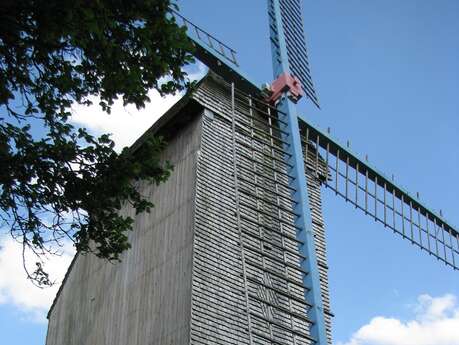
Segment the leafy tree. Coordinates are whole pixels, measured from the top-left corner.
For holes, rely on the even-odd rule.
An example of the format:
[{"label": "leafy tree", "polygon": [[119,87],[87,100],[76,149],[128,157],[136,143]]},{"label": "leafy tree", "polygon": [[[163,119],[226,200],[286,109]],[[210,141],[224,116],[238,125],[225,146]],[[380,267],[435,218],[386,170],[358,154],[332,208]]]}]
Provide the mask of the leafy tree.
[{"label": "leafy tree", "polygon": [[71,105],[75,103],[90,105],[94,95],[100,99],[100,105],[108,114],[115,100],[121,98],[124,104],[134,104],[140,109],[149,101],[148,90],[155,89],[164,95],[185,89],[190,84],[181,67],[192,62],[191,47],[184,29],[177,26],[169,11],[177,6],[169,0],[1,0],[0,5],[0,228],[7,229],[23,246],[23,252],[32,251],[37,257],[36,271],[26,273],[38,285],[52,284],[42,264],[43,255],[56,253],[65,239],[73,240],[79,253],[92,252],[98,256],[110,260],[119,260],[121,253],[129,247],[127,233],[132,227],[133,219],[118,212],[128,202],[138,213],[148,211],[154,205],[136,190],[136,183],[141,180],[157,184],[166,180],[172,167],[158,158],[166,143],[160,138],[150,138],[136,153],[125,149],[119,154],[114,151],[114,143],[107,134],[96,138],[83,128],[76,128],[69,123]]}]

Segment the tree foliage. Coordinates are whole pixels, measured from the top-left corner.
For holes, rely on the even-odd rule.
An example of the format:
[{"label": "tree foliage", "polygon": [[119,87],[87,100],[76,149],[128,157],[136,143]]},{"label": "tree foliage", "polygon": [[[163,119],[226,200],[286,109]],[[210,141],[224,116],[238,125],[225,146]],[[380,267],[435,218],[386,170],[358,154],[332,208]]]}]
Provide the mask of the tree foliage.
[{"label": "tree foliage", "polygon": [[100,105],[108,114],[115,100],[121,98],[124,104],[135,104],[139,109],[149,101],[148,91],[156,88],[162,95],[184,90],[189,82],[181,67],[193,61],[190,53],[192,49],[184,29],[177,26],[169,11],[176,6],[168,0],[20,0],[2,0],[0,7],[0,229],[8,229],[12,236],[23,244],[24,252],[31,251],[37,256],[36,272],[27,271],[28,277],[40,285],[51,284],[41,262],[43,255],[58,252],[57,248],[67,239],[73,240],[79,252],[93,252],[100,257],[118,261],[122,252],[129,247],[127,233],[132,228],[133,218],[119,214],[122,206],[129,202],[137,213],[148,211],[154,205],[135,189],[139,180],[160,183],[169,177],[171,165],[160,161],[160,155],[166,144],[161,138],[150,138],[135,154],[126,149],[120,153],[114,152],[114,143],[107,134],[96,138],[83,128],[76,128],[69,121],[72,103],[89,105],[96,95]]}]

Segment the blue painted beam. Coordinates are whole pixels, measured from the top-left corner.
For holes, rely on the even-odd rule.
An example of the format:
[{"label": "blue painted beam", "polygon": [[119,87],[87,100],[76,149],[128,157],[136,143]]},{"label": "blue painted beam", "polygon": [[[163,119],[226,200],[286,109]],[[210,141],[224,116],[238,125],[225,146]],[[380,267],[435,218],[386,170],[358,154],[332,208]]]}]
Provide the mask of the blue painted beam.
[{"label": "blue painted beam", "polygon": [[[323,304],[322,300],[320,278],[316,254],[315,243],[309,201],[301,140],[298,119],[296,111],[296,105],[284,93],[277,106],[279,118],[286,122],[280,124],[281,129],[288,134],[283,134],[283,140],[287,143],[284,149],[289,153],[285,158],[292,167],[290,173],[293,178],[290,182],[291,187],[296,191],[292,193],[292,198],[296,203],[295,212],[300,215],[296,220],[297,232],[297,238],[304,243],[298,249],[307,258],[301,262],[301,266],[307,273],[303,278],[303,283],[306,288],[305,293],[306,301],[312,305],[309,313],[309,317],[313,323],[311,327],[311,335],[318,345],[327,345],[328,343]],[[291,74],[288,58],[285,36],[282,23],[282,18],[280,6],[280,0],[268,0],[268,7],[270,27],[273,69],[273,75],[275,79],[283,73]]]},{"label": "blue painted beam", "polygon": [[296,220],[296,225],[300,230],[297,231],[297,238],[304,243],[299,247],[300,251],[306,258],[301,264],[302,268],[309,274],[304,275],[303,280],[304,286],[308,289],[305,293],[306,300],[313,306],[309,312],[309,317],[313,323],[311,327],[311,336],[316,339],[316,344],[323,345],[327,345],[328,343],[325,321],[324,310],[321,293],[320,277],[319,272],[316,254],[315,243],[307,187],[307,177],[305,172],[303,154],[298,119],[295,105],[285,94],[278,106],[278,110],[285,114],[279,113],[279,117],[287,123],[280,125],[281,129],[289,134],[283,134],[283,140],[287,142],[285,149],[289,155],[285,158],[292,167],[289,173],[293,178],[290,182],[291,186],[296,192],[291,196],[296,203],[295,212],[300,215]]}]

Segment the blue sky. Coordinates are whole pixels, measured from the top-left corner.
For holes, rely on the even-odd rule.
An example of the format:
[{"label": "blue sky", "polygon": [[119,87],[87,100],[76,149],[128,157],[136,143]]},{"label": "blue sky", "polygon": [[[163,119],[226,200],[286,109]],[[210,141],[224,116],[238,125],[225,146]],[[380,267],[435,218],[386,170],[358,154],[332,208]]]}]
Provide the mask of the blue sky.
[{"label": "blue sky", "polygon": [[[368,156],[371,163],[388,175],[394,174],[397,182],[413,193],[418,191],[423,201],[434,209],[441,210],[450,222],[459,227],[458,197],[459,193],[458,173],[459,163],[458,143],[459,128],[459,2],[455,0],[405,0],[331,1],[305,1],[305,26],[308,39],[309,54],[313,77],[322,107],[319,111],[303,100],[299,107],[313,123],[324,129],[331,127],[332,135],[344,143],[350,139],[352,151]],[[389,331],[409,332],[408,321],[416,321],[425,332],[434,334],[432,320],[451,320],[459,310],[453,296],[459,297],[459,272],[454,272],[373,221],[325,189],[323,202],[327,231],[332,309],[336,316],[334,320],[334,340],[353,345],[377,344],[372,336],[384,327]],[[237,50],[242,70],[260,83],[272,81],[271,56],[268,35],[266,0],[235,0],[229,1],[193,0],[179,2],[184,15]],[[46,324],[37,322],[21,309],[21,304],[5,300],[0,292],[0,330],[4,343],[35,345],[44,343]],[[106,120],[95,124],[85,123],[96,130],[116,131]],[[424,343],[397,343],[388,341],[381,345],[424,345]],[[425,345],[451,345],[446,341],[437,343],[435,338]],[[441,317],[433,312],[442,308]]]}]

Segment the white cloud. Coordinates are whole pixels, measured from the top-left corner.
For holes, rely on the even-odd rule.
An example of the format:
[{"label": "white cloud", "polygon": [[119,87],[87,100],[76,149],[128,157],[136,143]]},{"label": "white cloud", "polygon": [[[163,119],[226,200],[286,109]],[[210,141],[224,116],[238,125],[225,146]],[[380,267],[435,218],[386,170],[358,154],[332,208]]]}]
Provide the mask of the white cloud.
[{"label": "white cloud", "polygon": [[[45,263],[44,269],[56,283],[53,287],[42,289],[38,288],[27,279],[22,264],[22,246],[8,236],[1,236],[0,241],[0,304],[7,304],[15,306],[18,311],[29,320],[44,321],[48,311],[74,254],[74,248],[69,245],[63,248],[61,257],[51,256]],[[76,105],[71,109],[73,114],[71,121],[89,129],[93,134],[112,133],[117,150],[130,145],[183,95],[179,94],[162,98],[157,92],[151,90],[149,94],[151,101],[145,108],[139,111],[133,106],[124,107],[121,101],[115,102],[110,115],[102,111],[98,105],[97,99],[93,99],[94,105],[89,107]],[[207,68],[201,63],[197,64],[187,71],[191,80],[199,80],[206,74]],[[32,265],[36,261],[30,260]]]},{"label": "white cloud", "polygon": [[[45,260],[44,267],[45,271],[50,274],[50,279],[56,283],[52,287],[44,288],[39,288],[34,285],[27,279],[22,264],[22,245],[17,242],[10,237],[5,236],[0,239],[0,304],[8,304],[16,307],[20,314],[30,320],[42,322],[46,321],[46,314],[49,309],[74,254],[73,246],[68,243],[61,249],[62,255],[58,256],[49,256],[48,260]],[[33,267],[35,261],[31,257],[28,266]]]},{"label": "white cloud", "polygon": [[106,113],[99,107],[97,99],[92,98],[93,105],[88,107],[81,105],[73,105],[71,121],[77,124],[87,128],[94,134],[110,133],[116,145],[115,147],[119,152],[124,146],[129,146],[147,129],[168,109],[177,101],[180,99],[181,95],[177,95],[162,97],[154,90],[148,93],[151,101],[144,109],[138,110],[133,106],[123,106],[122,101],[117,100],[112,107],[111,114]]},{"label": "white cloud", "polygon": [[396,318],[391,318],[380,316],[374,318],[367,324],[354,333],[349,341],[344,343],[338,341],[338,345],[459,345],[459,306],[456,296],[449,294],[439,297],[432,297],[428,295],[420,295],[416,305],[413,309],[413,320],[403,321]]},{"label": "white cloud", "polygon": [[[141,135],[164,113],[175,103],[182,97],[182,94],[170,95],[162,98],[157,91],[151,90],[148,94],[151,100],[144,109],[138,110],[133,106],[123,106],[122,100],[117,100],[112,107],[111,114],[108,114],[101,110],[98,98],[91,98],[93,105],[89,107],[75,104],[72,108],[72,114],[71,121],[78,125],[88,128],[93,134],[111,133],[114,141],[116,145],[114,149],[119,150],[126,146],[129,146]],[[204,76],[207,70],[204,64],[198,62],[191,70],[187,71],[191,80],[199,80]]]}]

